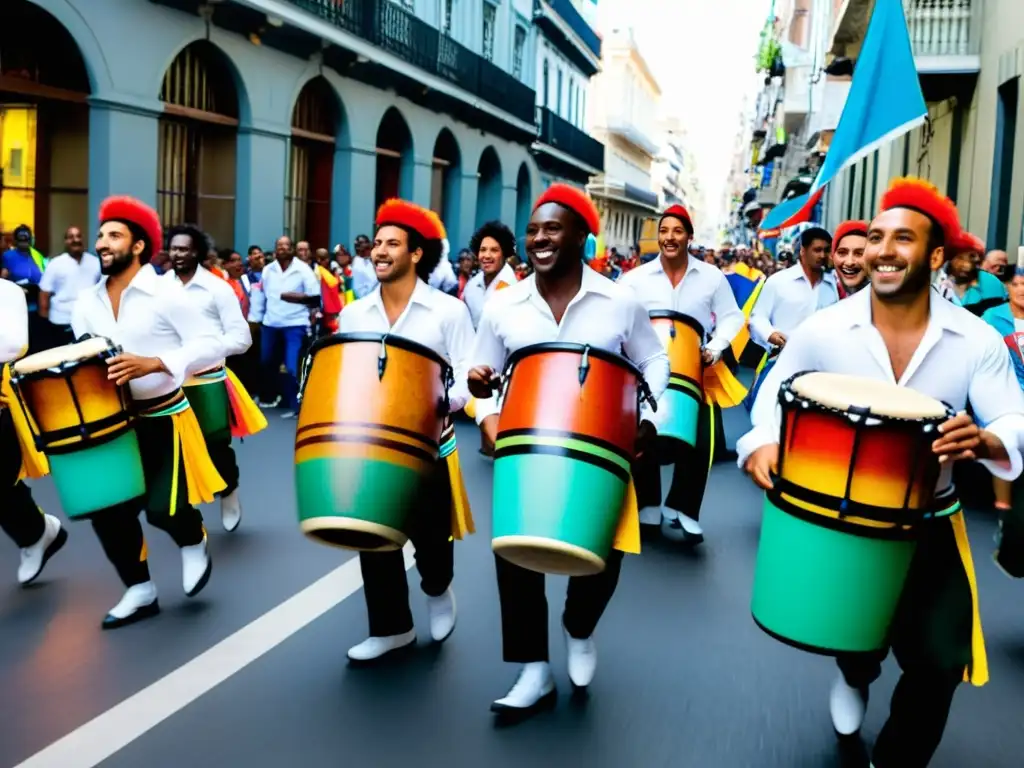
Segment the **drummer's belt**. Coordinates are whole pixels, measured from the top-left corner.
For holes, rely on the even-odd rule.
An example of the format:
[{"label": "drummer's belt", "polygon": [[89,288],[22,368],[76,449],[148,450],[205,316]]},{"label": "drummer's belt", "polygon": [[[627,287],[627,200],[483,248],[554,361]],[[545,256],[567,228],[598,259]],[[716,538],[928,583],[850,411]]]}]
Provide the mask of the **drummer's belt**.
[{"label": "drummer's belt", "polygon": [[219,382],[223,382],[227,380],[227,371],[225,366],[221,365],[203,372],[195,374],[185,381],[184,386],[188,387]]}]

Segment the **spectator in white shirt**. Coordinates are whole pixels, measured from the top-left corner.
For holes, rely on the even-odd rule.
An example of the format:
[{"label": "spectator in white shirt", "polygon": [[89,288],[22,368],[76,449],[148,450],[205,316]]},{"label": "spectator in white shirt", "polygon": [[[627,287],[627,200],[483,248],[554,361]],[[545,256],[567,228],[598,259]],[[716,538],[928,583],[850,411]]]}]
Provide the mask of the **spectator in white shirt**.
[{"label": "spectator in white shirt", "polygon": [[354,246],[355,256],[351,263],[353,292],[356,298],[363,298],[375,289],[378,282],[371,258],[373,248],[369,238],[364,233],[355,237]]},{"label": "spectator in white shirt", "polygon": [[473,236],[470,242],[470,251],[475,257],[480,269],[466,283],[462,297],[468,307],[475,328],[479,325],[485,304],[497,291],[510,287],[518,282],[513,269],[507,263],[507,259],[516,253],[516,238],[509,228],[499,221],[485,223]]},{"label": "spectator in white shirt", "polygon": [[65,252],[48,262],[39,285],[39,316],[49,320],[51,333],[46,348],[72,343],[74,339],[71,329],[71,314],[79,293],[84,289],[94,286],[100,279],[100,263],[98,258],[85,250],[81,230],[73,225],[65,233]]}]

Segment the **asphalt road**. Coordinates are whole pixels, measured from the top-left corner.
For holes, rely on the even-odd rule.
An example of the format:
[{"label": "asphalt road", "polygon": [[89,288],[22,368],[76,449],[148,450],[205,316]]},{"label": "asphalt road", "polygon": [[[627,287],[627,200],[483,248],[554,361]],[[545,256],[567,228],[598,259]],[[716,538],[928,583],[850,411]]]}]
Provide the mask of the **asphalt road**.
[{"label": "asphalt road", "polygon": [[[417,653],[375,668],[349,668],[344,651],[366,635],[363,595],[359,590],[191,702],[189,696],[158,683],[159,696],[185,704],[102,762],[105,768],[336,766],[542,766],[754,768],[828,768],[846,765],[832,733],[826,703],[834,668],[828,660],[794,651],[761,634],[750,618],[749,601],[759,525],[760,495],[732,465],[714,467],[702,515],[708,542],[691,553],[663,541],[646,542],[642,556],[627,558],[619,589],[597,632],[601,663],[588,699],[570,697],[557,618],[564,594],[565,579],[549,579],[554,662],[561,693],[558,709],[512,727],[495,727],[487,707],[513,683],[516,668],[501,663],[497,598],[489,540],[491,467],[477,455],[477,431],[467,423],[458,430],[463,466],[479,533],[457,547],[455,584],[460,618],[454,635],[440,649],[426,646],[426,604],[416,588],[411,597],[422,644]],[[153,707],[135,699],[112,715],[107,711],[193,660],[343,564],[352,555],[312,544],[298,532],[292,486],[293,423],[271,417],[271,429],[239,447],[245,517],[239,532],[221,533],[216,508],[209,510],[215,572],[208,588],[192,601],[180,592],[180,559],[166,535],[150,531],[151,564],[164,611],[158,618],[114,632],[100,632],[98,622],[120,596],[120,586],[87,524],[71,524],[69,544],[32,589],[15,587],[16,550],[7,542],[0,548],[0,731],[0,766],[15,766],[106,712],[106,726],[83,730],[95,744],[118,742],[119,731],[152,715]],[[988,513],[973,513],[969,522],[978,570],[993,682],[983,689],[961,688],[935,766],[939,768],[999,768],[1024,764],[1024,586],[1002,576],[989,559],[995,522]],[[874,690],[864,735],[869,743],[881,727],[897,671],[891,660]],[[730,445],[747,424],[741,408],[726,415]],[[51,484],[37,483],[37,500],[49,511],[59,510]]]}]

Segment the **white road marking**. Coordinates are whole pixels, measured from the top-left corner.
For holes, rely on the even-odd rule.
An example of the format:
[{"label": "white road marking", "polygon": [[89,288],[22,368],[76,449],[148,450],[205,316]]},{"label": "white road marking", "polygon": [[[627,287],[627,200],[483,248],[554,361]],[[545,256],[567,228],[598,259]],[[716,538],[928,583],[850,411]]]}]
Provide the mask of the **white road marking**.
[{"label": "white road marking", "polygon": [[[241,629],[169,674],[88,722],[21,763],[14,768],[93,768],[264,655],[359,590],[362,584],[358,557],[353,558]],[[406,570],[413,565],[412,548],[411,543],[404,548]]]}]

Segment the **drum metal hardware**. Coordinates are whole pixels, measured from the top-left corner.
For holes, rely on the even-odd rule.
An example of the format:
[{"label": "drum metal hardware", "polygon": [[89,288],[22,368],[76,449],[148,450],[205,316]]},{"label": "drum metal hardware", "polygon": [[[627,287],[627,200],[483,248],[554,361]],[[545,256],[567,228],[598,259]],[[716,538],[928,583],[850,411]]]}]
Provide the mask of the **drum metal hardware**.
[{"label": "drum metal hardware", "polygon": [[382,380],[383,378],[387,363],[387,351],[386,344],[387,336],[384,336],[381,340],[377,363],[378,380]]},{"label": "drum metal hardware", "polygon": [[590,366],[589,357],[590,347],[589,345],[585,345],[580,365],[578,371],[578,378],[581,389],[585,383],[590,370]]}]

